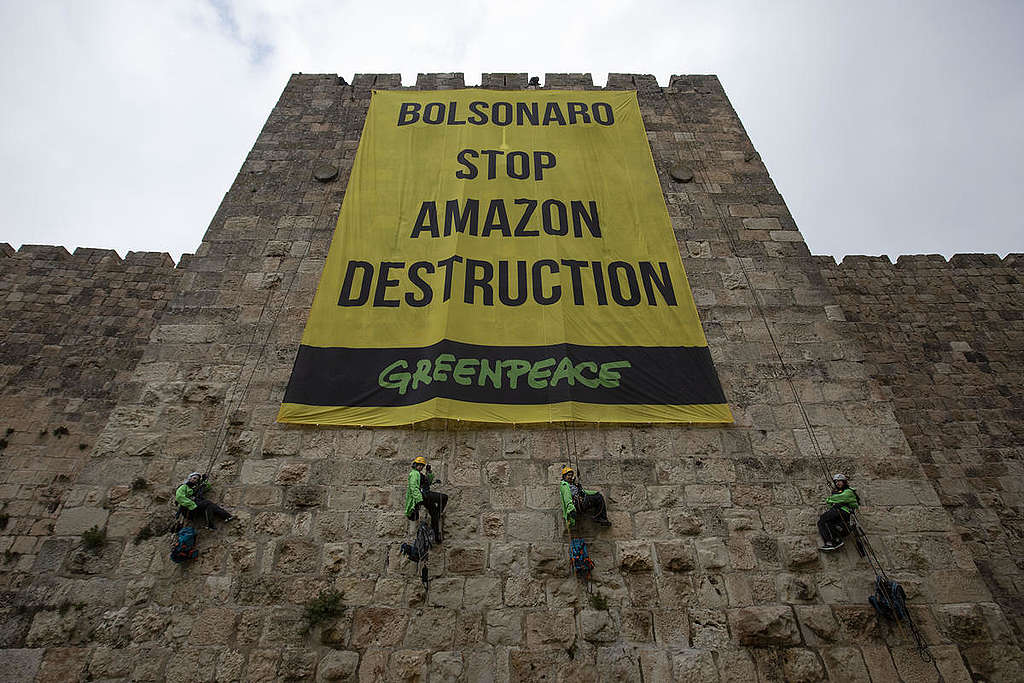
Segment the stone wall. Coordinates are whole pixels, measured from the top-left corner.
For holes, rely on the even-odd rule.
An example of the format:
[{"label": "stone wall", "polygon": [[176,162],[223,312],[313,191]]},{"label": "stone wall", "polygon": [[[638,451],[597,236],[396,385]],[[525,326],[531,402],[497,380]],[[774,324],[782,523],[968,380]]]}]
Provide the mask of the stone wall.
[{"label": "stone wall", "polygon": [[988,587],[1012,623],[1018,642],[1024,635],[1024,506],[1019,499],[1024,486],[1024,397],[1024,258],[1017,254],[1000,259],[994,255],[970,254],[954,256],[948,263],[942,256],[900,256],[895,265],[887,258],[848,257],[838,266],[827,258],[822,271],[852,334],[866,350],[865,362],[893,404],[894,412],[912,450],[955,523],[955,530],[969,549]]},{"label": "stone wall", "polygon": [[123,261],[113,250],[79,249],[72,255],[62,247],[26,245],[16,252],[7,244],[0,244],[0,473],[0,514],[4,520],[0,551],[5,551],[4,570],[30,571],[44,539],[55,533],[56,514],[118,401],[132,395],[134,371],[153,328],[180,279],[171,259],[166,253],[130,252]]},{"label": "stone wall", "polygon": [[[57,508],[54,534],[3,568],[3,655],[18,679],[321,680],[898,680],[1012,680],[1023,663],[1019,644],[966,539],[897,420],[897,405],[827,281],[828,268],[810,253],[715,76],[674,76],[664,89],[648,75],[610,74],[606,88],[636,90],[687,274],[736,424],[728,427],[552,425],[506,427],[437,421],[404,428],[372,429],[294,427],[274,422],[334,227],[372,90],[402,87],[398,75],[361,73],[350,86],[333,75],[293,75],[194,256],[180,263],[178,288],[157,322],[127,385]],[[862,519],[888,570],[906,586],[936,665],[920,661],[905,630],[877,621],[866,601],[875,575],[853,550],[819,555],[814,524],[832,470],[848,472],[869,498]],[[429,592],[397,549],[413,530],[401,512],[404,477],[413,456],[429,457],[452,500],[446,516],[446,543],[431,554]],[[171,490],[189,472],[210,467],[216,494],[240,519],[202,537],[200,560],[181,568],[167,559]],[[556,490],[559,468],[573,457],[586,484],[606,492],[614,527],[582,526],[597,565],[591,594],[569,574]],[[344,613],[307,631],[303,607],[327,589],[341,591]],[[589,74],[546,74],[545,87],[596,89]],[[88,552],[78,535],[97,520],[107,520],[103,547]],[[463,87],[463,74],[421,74],[419,88]],[[487,87],[526,88],[526,73],[484,74]],[[335,182],[317,183],[311,169],[323,161],[341,169]],[[692,170],[692,182],[675,182],[669,172],[676,165]]]}]

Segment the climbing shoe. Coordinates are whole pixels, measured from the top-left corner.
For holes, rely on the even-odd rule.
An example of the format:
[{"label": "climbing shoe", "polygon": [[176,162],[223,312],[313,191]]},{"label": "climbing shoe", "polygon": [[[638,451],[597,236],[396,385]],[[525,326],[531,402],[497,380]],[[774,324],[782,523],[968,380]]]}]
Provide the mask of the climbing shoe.
[{"label": "climbing shoe", "polygon": [[827,542],[819,548],[820,550],[828,552],[834,551],[839,549],[845,544],[841,541],[835,543]]}]

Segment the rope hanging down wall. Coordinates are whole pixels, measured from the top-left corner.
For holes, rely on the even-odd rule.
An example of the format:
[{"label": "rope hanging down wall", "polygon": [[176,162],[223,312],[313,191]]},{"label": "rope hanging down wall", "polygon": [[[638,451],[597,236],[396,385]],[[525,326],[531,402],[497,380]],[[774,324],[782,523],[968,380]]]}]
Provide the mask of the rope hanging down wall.
[{"label": "rope hanging down wall", "polygon": [[[246,398],[257,368],[265,354],[266,349],[280,319],[282,310],[288,300],[299,273],[302,258],[299,258],[285,291],[275,312],[269,329],[259,348],[259,353],[254,358],[251,370],[243,388],[232,408],[229,396],[236,393],[238,384],[249,361],[252,348],[269,303],[274,295],[275,289],[270,288],[262,306],[259,317],[253,326],[253,331],[237,374],[225,399],[225,412],[217,433],[205,472],[209,475],[216,460],[220,456],[227,441],[231,416],[240,409]],[[315,224],[320,225],[325,211],[330,204],[325,201]]]},{"label": "rope hanging down wall", "polygon": [[[721,230],[728,240],[731,252],[738,264],[756,310],[762,321],[778,361],[782,376],[788,387],[798,408],[812,447],[812,453],[828,486],[833,485],[830,467],[793,379],[793,373],[784,358],[769,320],[759,293],[752,280],[741,255],[739,245],[720,204],[715,202],[715,209],[721,224]],[[902,599],[892,591],[893,582],[888,576],[863,527],[853,511],[851,515],[856,527],[858,543],[864,547],[863,556],[867,559],[876,579],[876,585],[891,605]],[[906,636],[905,627],[909,633],[921,658],[934,665],[941,681],[943,678],[921,632],[911,618],[909,611],[903,610],[903,618],[896,619],[900,629]],[[703,183],[710,183],[702,160],[692,160]],[[670,96],[666,93],[665,100],[680,122],[686,119]],[[741,183],[746,188],[750,187],[749,179],[741,175]],[[848,523],[845,528],[849,536],[855,536],[855,531]]]}]

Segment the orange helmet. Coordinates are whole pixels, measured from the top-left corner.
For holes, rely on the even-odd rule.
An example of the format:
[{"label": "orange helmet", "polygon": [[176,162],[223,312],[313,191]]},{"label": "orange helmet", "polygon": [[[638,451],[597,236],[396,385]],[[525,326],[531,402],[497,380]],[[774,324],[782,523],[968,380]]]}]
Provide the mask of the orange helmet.
[{"label": "orange helmet", "polygon": [[425,465],[427,461],[424,457],[420,456],[418,456],[413,460],[413,464],[421,464]]}]

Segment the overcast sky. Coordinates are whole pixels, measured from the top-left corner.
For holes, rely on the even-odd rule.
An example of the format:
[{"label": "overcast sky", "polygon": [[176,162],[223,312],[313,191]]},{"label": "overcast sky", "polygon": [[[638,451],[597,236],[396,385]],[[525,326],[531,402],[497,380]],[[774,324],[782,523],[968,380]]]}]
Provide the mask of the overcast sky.
[{"label": "overcast sky", "polygon": [[168,252],[176,259],[195,248],[291,73],[338,73],[350,81],[354,73],[401,72],[405,85],[415,84],[416,72],[463,71],[468,84],[479,84],[481,72],[590,72],[602,86],[609,72],[653,73],[664,86],[671,74],[717,73],[814,254],[842,255],[1024,251],[1024,128],[1024,2],[628,2],[393,2],[177,0],[170,2],[19,2],[0,0],[0,242],[54,244]]}]

